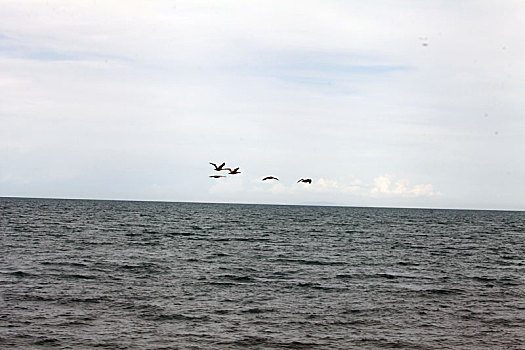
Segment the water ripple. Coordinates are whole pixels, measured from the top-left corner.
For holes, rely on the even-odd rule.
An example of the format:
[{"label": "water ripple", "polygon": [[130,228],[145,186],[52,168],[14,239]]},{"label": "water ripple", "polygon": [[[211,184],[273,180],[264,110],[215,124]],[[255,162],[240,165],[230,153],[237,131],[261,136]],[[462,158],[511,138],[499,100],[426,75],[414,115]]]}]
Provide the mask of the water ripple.
[{"label": "water ripple", "polygon": [[0,206],[0,348],[19,349],[69,348],[148,349],[371,349],[385,348],[428,349],[521,349],[525,343],[523,328],[525,321],[525,213],[515,212],[279,206],[18,199],[1,198]]}]

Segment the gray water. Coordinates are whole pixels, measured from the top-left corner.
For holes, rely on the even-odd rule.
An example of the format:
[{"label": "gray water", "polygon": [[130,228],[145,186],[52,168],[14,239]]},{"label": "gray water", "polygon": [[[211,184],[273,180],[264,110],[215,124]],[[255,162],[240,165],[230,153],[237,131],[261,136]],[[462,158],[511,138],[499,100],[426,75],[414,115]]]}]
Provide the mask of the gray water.
[{"label": "gray water", "polygon": [[0,198],[0,349],[389,349],[525,349],[525,212],[513,212],[246,205],[27,199]]}]

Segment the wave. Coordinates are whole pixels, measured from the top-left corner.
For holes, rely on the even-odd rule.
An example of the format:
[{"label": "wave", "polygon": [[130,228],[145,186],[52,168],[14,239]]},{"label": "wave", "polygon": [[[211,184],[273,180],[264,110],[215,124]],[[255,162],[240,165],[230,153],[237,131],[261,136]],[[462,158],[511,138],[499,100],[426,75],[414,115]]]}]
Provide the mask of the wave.
[{"label": "wave", "polygon": [[59,262],[45,261],[40,263],[41,265],[60,266],[64,266],[83,267],[88,267],[88,265],[84,263],[74,262],[69,262],[63,261],[65,262]]},{"label": "wave", "polygon": [[415,262],[413,262],[401,261],[397,263],[398,265],[405,266],[418,266],[422,264]]},{"label": "wave", "polygon": [[229,237],[210,238],[211,241],[218,242],[271,242],[271,240],[272,239],[268,238],[242,237],[229,236]]},{"label": "wave", "polygon": [[192,236],[197,234],[195,233],[186,231],[183,231],[179,232],[165,232],[164,235],[169,236]]},{"label": "wave", "polygon": [[226,274],[228,275],[222,275],[218,276],[218,278],[225,279],[237,282],[247,283],[251,283],[255,282],[255,279],[249,276],[242,276],[232,275]]},{"label": "wave", "polygon": [[66,279],[83,279],[92,280],[97,279],[100,277],[92,275],[74,274],[59,274],[54,276]]},{"label": "wave", "polygon": [[247,336],[231,341],[218,342],[215,344],[221,345],[225,345],[238,346],[244,348],[254,347],[261,348],[269,348],[298,349],[310,349],[318,347],[324,344],[322,344],[315,342],[299,341],[295,340],[289,341],[280,341],[276,339],[257,336]]},{"label": "wave", "polygon": [[31,273],[30,273],[23,271],[15,271],[13,272],[1,272],[4,274],[19,277],[35,277],[39,275]]},{"label": "wave", "polygon": [[434,288],[430,289],[427,289],[418,291],[418,293],[422,294],[423,295],[454,295],[463,294],[464,290],[453,288]]},{"label": "wave", "polygon": [[155,314],[149,313],[145,313],[141,315],[143,319],[154,321],[189,321],[193,322],[204,321],[209,321],[210,317],[207,315],[200,315],[196,316],[177,313],[161,313]]},{"label": "wave", "polygon": [[33,342],[34,345],[45,346],[57,346],[60,344],[60,340],[56,338],[46,337],[40,337]]},{"label": "wave", "polygon": [[141,263],[133,264],[128,263],[117,266],[117,270],[147,276],[150,274],[156,274],[166,272],[167,268],[163,267],[160,265],[153,263]]},{"label": "wave", "polygon": [[386,279],[390,280],[401,279],[430,279],[429,277],[413,276],[409,275],[405,275],[386,273],[376,273],[368,274],[357,273],[353,274],[337,274],[335,277],[339,279],[354,279],[358,280],[375,279]]},{"label": "wave", "polygon": [[272,261],[281,262],[294,263],[304,265],[310,265],[329,266],[336,266],[347,265],[347,263],[339,261],[331,261],[315,260],[297,259],[279,258],[277,259],[272,259]]},{"label": "wave", "polygon": [[249,309],[241,310],[242,313],[257,314],[273,312],[277,311],[276,310],[272,308],[268,309],[260,308],[251,308]]},{"label": "wave", "polygon": [[496,285],[503,286],[517,286],[521,285],[521,283],[518,278],[506,277],[499,277],[501,278],[495,277],[479,276],[475,276],[471,279],[478,282],[481,282],[489,286],[492,285],[492,286]]},{"label": "wave", "polygon": [[392,349],[426,349],[428,348],[420,345],[420,344],[407,341],[403,340],[395,340],[384,338],[380,339],[374,338],[362,338],[358,340],[357,339],[356,343],[362,345],[371,346],[374,348],[381,349],[385,348]]}]

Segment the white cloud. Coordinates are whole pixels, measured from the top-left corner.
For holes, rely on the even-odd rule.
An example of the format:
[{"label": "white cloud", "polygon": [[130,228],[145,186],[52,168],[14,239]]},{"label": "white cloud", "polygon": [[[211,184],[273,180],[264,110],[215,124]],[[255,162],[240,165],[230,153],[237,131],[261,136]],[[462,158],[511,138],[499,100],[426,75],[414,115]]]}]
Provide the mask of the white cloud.
[{"label": "white cloud", "polygon": [[337,180],[331,179],[327,179],[321,178],[314,182],[316,188],[329,189],[337,189],[339,188],[339,184]]},{"label": "white cloud", "polygon": [[243,187],[241,181],[231,182],[226,181],[220,182],[212,187],[214,192],[238,192],[243,190],[247,190],[258,193],[266,193],[296,195],[303,193],[312,193],[332,195],[350,194],[365,197],[372,195],[382,195],[412,197],[427,196],[435,196],[439,194],[431,184],[419,184],[411,187],[409,180],[403,179],[394,181],[395,177],[389,174],[376,177],[371,182],[365,183],[360,179],[345,179],[341,180],[326,178],[321,178],[314,180],[312,184],[294,183],[288,184],[281,182],[271,184],[269,183],[259,184],[260,179],[253,179],[251,187],[247,188]]},{"label": "white cloud", "polygon": [[374,179],[375,186],[372,190],[371,193],[375,194],[376,193],[388,193],[390,192],[391,176],[387,175],[383,176],[381,176]]},{"label": "white cloud", "polygon": [[388,195],[390,196],[395,195],[409,197],[430,196],[434,196],[440,194],[436,192],[431,184],[420,184],[415,186],[411,188],[409,186],[409,180],[403,179],[396,181],[392,188],[392,183],[395,176],[386,174],[375,178],[374,183],[375,187],[369,192],[373,195]]}]

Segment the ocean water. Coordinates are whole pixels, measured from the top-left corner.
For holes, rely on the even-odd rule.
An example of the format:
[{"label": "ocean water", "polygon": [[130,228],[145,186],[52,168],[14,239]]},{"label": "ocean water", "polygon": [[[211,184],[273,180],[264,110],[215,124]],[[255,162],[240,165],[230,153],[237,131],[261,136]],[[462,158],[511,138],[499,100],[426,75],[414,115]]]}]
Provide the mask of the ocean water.
[{"label": "ocean water", "polygon": [[0,348],[5,349],[443,349],[525,349],[525,212],[437,210],[212,204],[0,198]]}]

